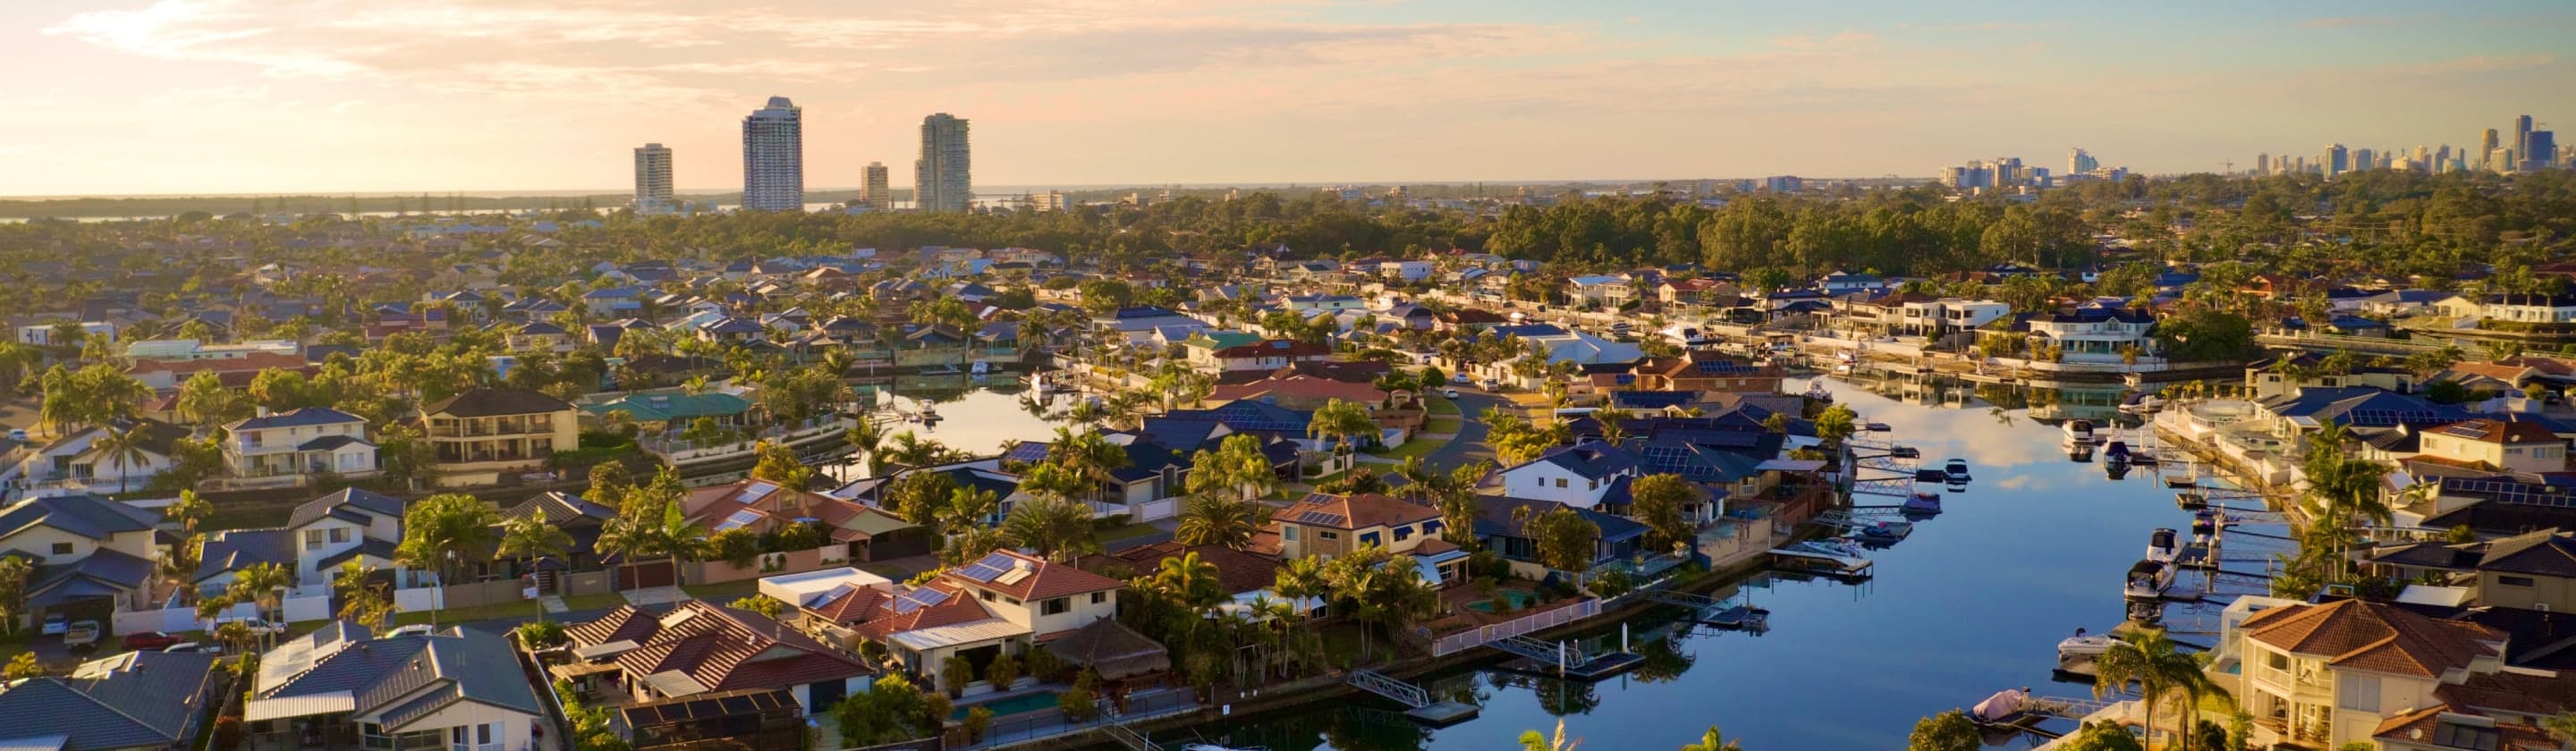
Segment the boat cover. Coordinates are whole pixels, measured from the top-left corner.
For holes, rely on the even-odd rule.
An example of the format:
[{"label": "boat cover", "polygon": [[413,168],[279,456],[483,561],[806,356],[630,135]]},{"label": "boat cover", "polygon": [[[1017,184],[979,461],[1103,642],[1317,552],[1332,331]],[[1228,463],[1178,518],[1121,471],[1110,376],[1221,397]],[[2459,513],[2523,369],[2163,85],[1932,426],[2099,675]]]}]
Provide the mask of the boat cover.
[{"label": "boat cover", "polygon": [[1991,723],[2005,721],[2019,711],[2026,696],[2022,691],[2010,689],[1998,692],[1973,707],[1971,711],[1973,717],[1979,721]]}]

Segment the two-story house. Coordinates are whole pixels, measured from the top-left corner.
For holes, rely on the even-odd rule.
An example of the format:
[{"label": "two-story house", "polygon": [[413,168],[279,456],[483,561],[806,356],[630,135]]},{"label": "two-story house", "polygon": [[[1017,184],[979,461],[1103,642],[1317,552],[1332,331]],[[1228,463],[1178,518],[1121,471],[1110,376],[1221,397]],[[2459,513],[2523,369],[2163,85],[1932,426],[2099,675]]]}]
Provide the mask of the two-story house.
[{"label": "two-story house", "polygon": [[[82,428],[40,446],[31,447],[19,454],[17,475],[30,494],[117,493],[144,487],[174,464],[175,441],[189,434],[189,429],[153,420],[125,420],[114,426]],[[130,431],[138,437],[136,454],[117,454],[101,444],[113,431]]]},{"label": "two-story house", "polygon": [[366,477],[377,473],[377,447],[366,438],[366,419],[325,407],[307,407],[281,413],[265,414],[227,424],[221,446],[229,474],[241,478],[295,477],[298,484],[316,476]]},{"label": "two-story house", "polygon": [[1312,493],[1275,513],[1263,536],[1277,537],[1278,554],[1283,558],[1297,558],[1311,555],[1329,557],[1372,546],[1403,554],[1412,553],[1426,543],[1443,539],[1443,523],[1436,507],[1375,493],[1341,495]]},{"label": "two-story house", "polygon": [[1496,471],[1504,494],[1512,497],[1555,502],[1586,509],[1623,502],[1627,483],[1642,474],[1646,464],[1643,459],[1616,445],[1596,440],[1569,446],[1556,447],[1527,462]]},{"label": "two-story house", "polygon": [[356,748],[415,751],[522,751],[539,747],[538,730],[552,725],[508,641],[501,635],[461,626],[436,632],[375,638],[364,627],[336,620],[316,632],[292,639],[263,655],[242,713],[257,748],[296,747],[311,727],[322,737],[356,739]]},{"label": "two-story house", "polygon": [[2144,354],[2152,354],[2157,347],[2150,333],[2155,321],[2151,314],[2124,308],[2088,307],[2034,316],[2027,322],[2032,350],[2056,348],[2062,351],[2064,359],[2070,361],[2114,362],[2123,359],[2123,353],[2133,349]]},{"label": "two-story house", "polygon": [[951,657],[962,657],[980,673],[996,656],[1020,653],[1071,634],[1101,619],[1115,619],[1121,581],[1016,551],[999,550],[963,567],[946,570],[923,586],[888,591],[856,586],[817,605],[863,638],[883,644],[898,663],[939,689],[963,689],[948,685],[940,669]]},{"label": "two-story house", "polygon": [[847,695],[867,691],[877,672],[852,655],[760,614],[697,600],[685,600],[660,615],[623,605],[600,619],[571,627],[566,633],[583,663],[588,694],[613,694],[612,702],[651,701],[749,689],[788,689],[809,715],[825,712]]},{"label": "two-story house", "polygon": [[1321,362],[1331,359],[1331,349],[1328,345],[1306,343],[1281,339],[1274,339],[1213,350],[1208,357],[1221,372],[1246,371],[1271,371],[1304,362]]},{"label": "two-story house", "polygon": [[1516,576],[1533,579],[1548,577],[1553,570],[1540,559],[1537,539],[1526,531],[1528,519],[1561,508],[1570,509],[1599,530],[1586,569],[1604,569],[1638,556],[1646,551],[1643,544],[1648,528],[1634,519],[1597,510],[1549,501],[1480,495],[1474,531],[1481,548],[1493,551],[1510,564]]},{"label": "two-story house", "polygon": [[432,404],[422,410],[426,436],[434,448],[438,485],[467,486],[497,484],[505,475],[542,470],[554,452],[579,448],[577,411],[570,403],[536,392],[488,387],[471,390]]},{"label": "two-story house", "polygon": [[2331,748],[2354,742],[2369,743],[2387,721],[2444,703],[2439,694],[2445,688],[2466,685],[2474,676],[2499,672],[2505,639],[2501,632],[2473,623],[2432,618],[2392,605],[2354,600],[2315,604],[2249,597],[2276,605],[2251,613],[2223,634],[2225,660],[2236,660],[2239,685],[2232,692],[2241,708],[2255,719],[2255,742],[2265,745],[2288,742]]},{"label": "two-story house", "polygon": [[26,679],[0,690],[0,717],[7,717],[7,728],[0,731],[0,747],[38,751],[171,751],[194,748],[211,703],[220,702],[229,679],[218,680],[214,667],[220,656],[193,652],[172,653],[139,651],[84,662],[66,676],[42,676]]},{"label": "two-story house", "polygon": [[10,615],[31,621],[40,613],[68,611],[103,620],[112,612],[150,607],[153,601],[154,561],[161,553],[156,527],[160,513],[86,494],[28,498],[0,509],[0,555],[23,557],[36,564],[25,586],[25,612]]},{"label": "two-story house", "polygon": [[2546,427],[2534,422],[2507,422],[2491,419],[2475,419],[2424,429],[2419,437],[2419,454],[2461,462],[2477,463],[2511,472],[2561,472],[2567,467],[2567,443]]}]

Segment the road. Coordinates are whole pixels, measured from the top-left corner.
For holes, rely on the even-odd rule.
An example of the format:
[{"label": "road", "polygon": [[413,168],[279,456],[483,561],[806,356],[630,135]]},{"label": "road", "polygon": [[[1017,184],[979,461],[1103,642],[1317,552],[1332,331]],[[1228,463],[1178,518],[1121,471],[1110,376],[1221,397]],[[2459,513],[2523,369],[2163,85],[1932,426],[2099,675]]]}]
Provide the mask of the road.
[{"label": "road", "polygon": [[1446,444],[1425,456],[1424,461],[1430,467],[1446,471],[1479,459],[1491,460],[1493,453],[1486,443],[1488,428],[1480,417],[1486,408],[1514,408],[1509,400],[1486,392],[1461,389],[1457,398],[1452,401],[1461,408],[1461,426],[1455,436]]}]

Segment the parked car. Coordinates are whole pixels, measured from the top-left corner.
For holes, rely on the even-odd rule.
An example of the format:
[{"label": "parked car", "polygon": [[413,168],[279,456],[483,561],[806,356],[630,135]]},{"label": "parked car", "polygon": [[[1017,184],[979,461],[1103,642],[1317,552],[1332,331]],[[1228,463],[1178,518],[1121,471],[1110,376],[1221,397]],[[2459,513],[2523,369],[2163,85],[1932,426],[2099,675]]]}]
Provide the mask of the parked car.
[{"label": "parked car", "polygon": [[1451,384],[1466,385],[1473,383],[1473,380],[1467,375],[1463,373],[1452,374],[1450,380]]},{"label": "parked car", "polygon": [[267,636],[285,633],[285,626],[269,622],[256,618],[249,618],[235,621],[224,621],[218,624],[218,628],[224,623],[241,623],[255,636]]},{"label": "parked car", "polygon": [[124,636],[121,642],[124,649],[136,651],[162,650],[174,645],[187,642],[185,638],[158,631],[147,631]]},{"label": "parked car", "polygon": [[48,636],[59,636],[65,634],[68,626],[68,620],[66,615],[59,613],[52,613],[47,615],[42,624],[41,634]]},{"label": "parked car", "polygon": [[1443,397],[1454,399],[1459,398],[1460,392],[1455,388],[1447,388],[1442,391]]},{"label": "parked car", "polygon": [[82,650],[95,648],[103,629],[97,621],[86,620],[69,623],[62,639],[66,647],[73,650]]}]

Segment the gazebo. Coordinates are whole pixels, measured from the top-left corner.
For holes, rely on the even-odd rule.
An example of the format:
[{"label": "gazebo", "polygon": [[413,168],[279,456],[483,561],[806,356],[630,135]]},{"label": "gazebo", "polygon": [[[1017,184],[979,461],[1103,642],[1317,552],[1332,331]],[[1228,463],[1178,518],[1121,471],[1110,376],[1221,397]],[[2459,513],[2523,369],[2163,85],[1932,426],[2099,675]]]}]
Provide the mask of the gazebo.
[{"label": "gazebo", "polygon": [[1118,698],[1139,679],[1168,673],[1171,668],[1170,656],[1164,646],[1110,618],[1103,617],[1043,645],[1065,663],[1091,669],[1103,681],[1106,695]]}]

